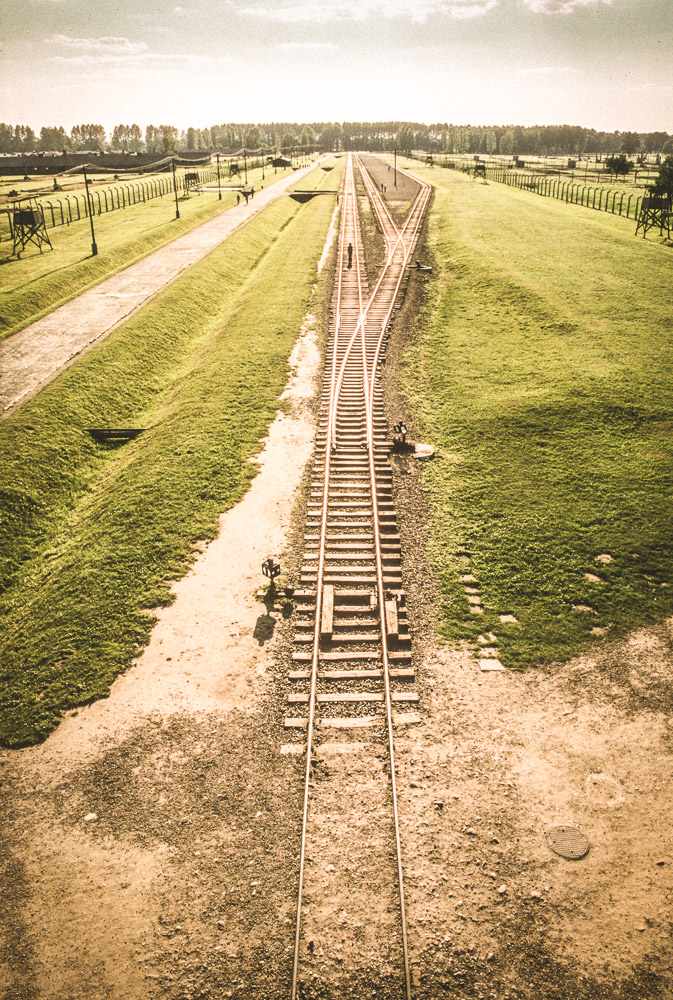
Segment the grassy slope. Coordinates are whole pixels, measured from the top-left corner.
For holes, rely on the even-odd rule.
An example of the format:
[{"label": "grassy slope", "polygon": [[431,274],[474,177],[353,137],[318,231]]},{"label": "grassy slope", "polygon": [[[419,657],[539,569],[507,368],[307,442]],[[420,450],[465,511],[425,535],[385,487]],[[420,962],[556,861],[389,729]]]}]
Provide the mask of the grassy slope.
[{"label": "grassy slope", "polygon": [[[3,645],[0,679],[0,743],[21,746],[47,736],[65,709],[105,695],[112,681],[147,642],[154,619],[143,610],[170,602],[169,583],[186,571],[193,542],[216,535],[217,516],[242,497],[255,470],[246,459],[257,451],[287,377],[287,359],[305,310],[333,206],[333,198],[325,196],[302,206],[286,197],[273,204],[123,326],[0,425],[0,463],[5,470],[2,502]],[[82,428],[94,425],[149,427],[135,442],[113,449],[95,445]]]},{"label": "grassy slope", "polygon": [[[671,250],[635,238],[622,220],[491,184],[474,183],[451,171],[419,170],[437,186],[430,222],[429,245],[436,269],[434,288],[420,321],[417,344],[407,352],[404,385],[421,434],[438,445],[439,457],[428,469],[424,481],[433,512],[434,553],[446,598],[441,613],[442,630],[451,638],[472,638],[490,628],[498,635],[502,660],[512,667],[565,658],[597,640],[591,628],[604,627],[611,638],[642,624],[656,621],[673,612],[673,561],[673,523],[671,457],[673,450],[673,392],[670,379],[673,318],[670,301]],[[471,616],[459,577],[466,567],[457,557],[467,551],[484,602],[485,616]],[[500,624],[498,613],[515,614],[520,624]],[[604,552],[615,558],[608,566],[595,561]],[[589,605],[596,614],[573,610],[573,605]],[[601,576],[603,584],[586,580],[586,572]]]},{"label": "grassy slope", "polygon": [[[224,192],[221,202],[213,192],[179,199],[181,218],[176,221],[173,194],[93,218],[99,255],[91,257],[91,234],[88,220],[83,219],[71,225],[48,230],[54,249],[41,254],[31,244],[19,261],[10,257],[12,246],[4,242],[0,249],[0,311],[0,339],[8,336],[94,285],[138,260],[235,204],[235,194]],[[261,169],[250,173],[249,182],[258,188],[261,181]],[[268,177],[265,186],[287,174],[287,170]]]}]

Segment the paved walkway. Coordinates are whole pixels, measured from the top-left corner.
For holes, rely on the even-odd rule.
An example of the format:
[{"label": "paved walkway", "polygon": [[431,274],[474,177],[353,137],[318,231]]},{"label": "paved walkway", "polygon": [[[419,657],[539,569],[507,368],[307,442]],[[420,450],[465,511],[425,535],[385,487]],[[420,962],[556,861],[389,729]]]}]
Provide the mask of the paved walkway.
[{"label": "paved walkway", "polygon": [[77,355],[125,321],[162,289],[212,250],[314,167],[314,163],[257,192],[247,205],[243,202],[180,237],[117,274],[107,279],[0,343],[0,412],[6,414],[32,396],[58,372],[71,363]]}]

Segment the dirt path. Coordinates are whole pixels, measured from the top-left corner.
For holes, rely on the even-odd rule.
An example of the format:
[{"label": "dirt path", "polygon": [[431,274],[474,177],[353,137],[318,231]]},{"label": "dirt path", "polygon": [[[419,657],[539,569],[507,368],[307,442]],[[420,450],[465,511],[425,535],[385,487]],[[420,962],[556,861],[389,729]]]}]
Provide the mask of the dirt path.
[{"label": "dirt path", "polygon": [[127,319],[159,292],[287,190],[294,183],[315,167],[314,163],[257,192],[247,205],[243,202],[189,232],[94,287],[8,338],[0,344],[0,413],[10,412],[31,396],[89,345],[105,336]]}]

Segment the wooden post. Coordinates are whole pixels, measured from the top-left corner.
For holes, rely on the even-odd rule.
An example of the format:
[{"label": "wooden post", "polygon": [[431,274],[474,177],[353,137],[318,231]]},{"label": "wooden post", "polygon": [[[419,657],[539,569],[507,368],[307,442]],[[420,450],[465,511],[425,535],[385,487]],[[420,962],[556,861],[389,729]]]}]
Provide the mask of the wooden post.
[{"label": "wooden post", "polygon": [[177,186],[176,174],[175,165],[175,158],[172,159],[172,164],[173,182],[175,198],[176,215],[175,218],[178,219],[180,218],[180,214],[178,201]]},{"label": "wooden post", "polygon": [[330,584],[325,584],[323,590],[323,596],[321,620],[321,635],[328,637],[332,637],[333,627],[334,597],[334,586]]},{"label": "wooden post", "polygon": [[92,243],[92,256],[96,256],[98,252],[95,236],[93,220],[93,212],[91,200],[90,200],[88,176],[87,177],[86,167],[83,167],[87,205],[90,223]]}]

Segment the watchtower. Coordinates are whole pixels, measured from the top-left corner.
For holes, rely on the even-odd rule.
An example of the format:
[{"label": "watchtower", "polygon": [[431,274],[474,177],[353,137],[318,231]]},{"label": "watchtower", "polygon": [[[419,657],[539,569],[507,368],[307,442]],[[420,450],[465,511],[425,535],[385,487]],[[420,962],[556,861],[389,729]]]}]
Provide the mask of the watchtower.
[{"label": "watchtower", "polygon": [[670,223],[671,207],[667,197],[648,195],[643,197],[637,224],[636,235],[642,229],[644,238],[650,229],[659,226],[660,235],[664,235],[664,229],[670,240]]},{"label": "watchtower", "polygon": [[200,187],[200,180],[198,172],[185,172],[185,190],[187,194],[193,189],[197,191],[197,193],[201,194]]},{"label": "watchtower", "polygon": [[43,211],[39,204],[32,205],[24,206],[17,205],[10,211],[10,218],[13,240],[13,255],[19,256],[29,243],[33,243],[42,252],[42,247],[46,244],[49,248],[53,249],[46,227]]}]

